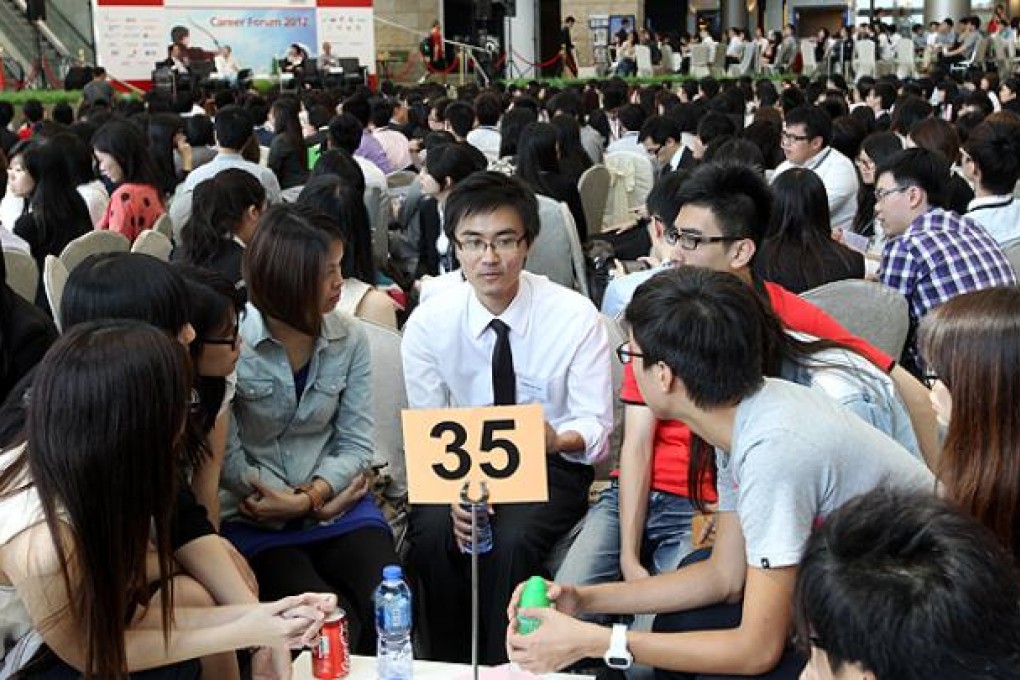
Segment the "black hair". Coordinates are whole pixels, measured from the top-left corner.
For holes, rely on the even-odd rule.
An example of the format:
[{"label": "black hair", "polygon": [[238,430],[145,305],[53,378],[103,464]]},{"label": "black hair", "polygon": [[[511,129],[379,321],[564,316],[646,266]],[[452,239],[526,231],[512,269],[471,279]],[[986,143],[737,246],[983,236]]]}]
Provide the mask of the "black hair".
[{"label": "black hair", "polygon": [[248,172],[237,168],[226,168],[211,178],[199,183],[194,190],[192,213],[181,231],[181,251],[185,261],[200,266],[211,266],[233,234],[248,209],[254,205],[260,209],[266,201],[266,192],[260,181]]},{"label": "black hair", "polygon": [[823,147],[829,146],[832,139],[832,118],[820,107],[807,105],[795,108],[786,114],[785,121],[787,127],[799,124],[804,126],[805,133],[809,142],[817,137],[821,138]]},{"label": "black hair", "polygon": [[[764,341],[761,328],[744,324],[740,309],[734,305],[734,290],[747,286],[733,275],[704,268],[681,266],[657,274],[637,288],[626,311],[626,319],[642,355],[644,370],[649,370],[659,362],[664,363],[682,383],[691,402],[699,409],[712,409],[735,405],[759,389],[763,383]],[[729,360],[725,357],[741,357],[740,361]],[[746,333],[732,332],[739,327]]]},{"label": "black hair", "polygon": [[364,126],[352,113],[344,112],[333,117],[328,126],[328,131],[331,148],[340,149],[353,155],[361,145]]},{"label": "black hair", "polygon": [[247,109],[237,106],[228,106],[217,111],[214,123],[215,127],[217,144],[224,148],[237,151],[244,147],[254,133],[253,129],[255,124],[253,116]]},{"label": "black hair", "polygon": [[913,126],[918,122],[932,115],[933,109],[931,105],[918,97],[910,96],[900,97],[896,103],[891,116],[890,129],[904,136],[908,135]]},{"label": "black hair", "polygon": [[852,269],[855,257],[853,251],[831,240],[830,214],[825,186],[815,172],[804,168],[791,168],[774,178],[771,186],[773,193],[773,208],[764,240],[754,260],[754,269],[762,279],[779,283],[797,294],[828,282],[832,265],[837,262],[844,271]]},{"label": "black hair", "polygon": [[767,120],[755,120],[740,132],[740,137],[756,145],[760,151],[765,165],[765,170],[773,170],[784,161],[784,156],[781,145],[781,127]]},{"label": "black hair", "polygon": [[719,112],[711,111],[702,117],[697,127],[697,135],[703,145],[707,145],[717,138],[726,137],[736,134],[737,130],[736,126],[731,118],[725,114]]},{"label": "black hair", "polygon": [[446,180],[452,180],[453,186],[464,180],[473,173],[486,168],[484,156],[480,159],[475,148],[463,142],[453,142],[435,147],[428,152],[425,162],[425,170],[437,183],[441,190],[446,188]]},{"label": "black hair", "polygon": [[36,99],[29,99],[22,105],[22,112],[24,116],[29,123],[38,123],[44,118],[44,108],[41,102]]},{"label": "black hair", "polygon": [[294,97],[284,96],[277,99],[273,104],[271,112],[275,134],[286,138],[297,156],[299,164],[303,169],[308,170],[308,160],[305,143],[299,118],[300,101]]},{"label": "black hair", "polygon": [[394,106],[392,100],[384,97],[377,97],[370,100],[370,122],[374,127],[379,128],[387,126],[393,114]]},{"label": "black hair", "polygon": [[665,116],[652,116],[646,119],[640,130],[638,138],[641,141],[647,138],[651,138],[655,144],[660,145],[665,144],[671,137],[676,143],[680,143],[682,135],[679,123],[673,118]]},{"label": "black hair", "polygon": [[89,147],[81,137],[71,132],[65,132],[51,138],[47,143],[56,145],[64,155],[68,168],[69,180],[72,185],[77,186],[90,183],[96,179],[95,171],[92,154]]},{"label": "black hair", "polygon": [[12,158],[20,152],[25,169],[35,182],[35,186],[27,203],[31,208],[31,213],[38,233],[36,246],[42,253],[58,255],[70,241],[90,231],[93,225],[86,203],[71,182],[69,169],[63,147],[62,136],[39,143],[29,143],[22,151],[12,150]]},{"label": "black hair", "polygon": [[123,173],[123,183],[143,184],[158,188],[163,186],[149,150],[147,141],[141,131],[131,123],[117,120],[112,120],[101,126],[92,139],[92,145],[95,150],[110,154],[117,162]]},{"label": "black hair", "polygon": [[833,120],[831,146],[849,159],[854,159],[858,154],[862,143],[867,134],[865,127],[857,120],[848,116],[843,116]]},{"label": "black hair", "polygon": [[368,212],[363,199],[364,190],[359,190],[335,174],[323,174],[311,177],[298,197],[297,205],[318,211],[336,223],[346,245],[340,268],[344,276],[355,278],[370,285],[375,285],[377,272],[373,255],[371,226]]},{"label": "black hair", "polygon": [[520,138],[522,132],[526,126],[537,121],[538,117],[536,112],[527,107],[516,106],[505,113],[501,120],[500,129],[501,135],[499,157],[511,157],[517,155]]},{"label": "black hair", "polygon": [[489,170],[474,173],[455,185],[446,200],[444,208],[444,229],[451,242],[455,240],[456,230],[462,220],[479,215],[488,215],[502,208],[510,208],[516,212],[524,229],[524,240],[530,245],[537,239],[540,229],[537,198],[534,193],[521,179]]},{"label": "black hair", "polygon": [[468,102],[460,101],[453,101],[446,108],[445,114],[446,120],[455,135],[460,138],[464,138],[472,130],[475,120],[475,113],[473,107]]},{"label": "black hair", "polygon": [[626,104],[617,110],[617,117],[622,127],[631,132],[638,132],[641,128],[647,116],[644,110],[640,106],[633,104]]},{"label": "black hair", "polygon": [[765,160],[761,150],[757,145],[748,140],[740,138],[718,138],[706,149],[703,160],[707,162],[723,162],[727,161],[749,165],[764,174],[766,169]]},{"label": "black hair", "polygon": [[538,193],[549,195],[554,192],[547,179],[549,174],[558,175],[560,171],[555,130],[550,124],[537,122],[527,125],[522,132],[518,150],[516,175]]},{"label": "black hair", "polygon": [[172,194],[178,183],[174,156],[176,135],[183,132],[184,126],[184,120],[179,115],[170,113],[150,115],[148,128],[149,150],[159,178],[158,188],[165,194]]},{"label": "black hair", "polygon": [[757,248],[764,236],[765,225],[772,210],[772,194],[761,173],[751,166],[741,163],[725,162],[703,163],[695,168],[681,187],[676,199],[680,206],[688,204],[703,207],[711,211],[725,236],[750,238]]},{"label": "black hair", "polygon": [[215,143],[215,128],[211,119],[205,115],[193,115],[184,119],[184,132],[188,142],[192,146],[198,147],[205,146],[213,146]]},{"label": "black hair", "polygon": [[881,488],[851,500],[829,516],[810,537],[798,568],[794,605],[796,631],[806,652],[808,641],[824,651],[835,674],[847,663],[855,663],[881,679],[916,680],[981,677],[990,680],[1014,678],[1020,665],[1020,589],[1014,563],[988,530],[929,492],[913,493]]},{"label": "black hair", "polygon": [[154,257],[142,254],[122,252],[91,255],[70,272],[61,300],[60,317],[64,331],[77,324],[98,319],[132,319],[144,321],[175,337],[189,322],[189,309],[187,292],[180,276],[170,265]]},{"label": "black hair", "polygon": [[1020,120],[1004,116],[996,119],[987,119],[971,131],[963,148],[981,173],[980,185],[997,195],[1011,194],[1020,177]]},{"label": "black hair", "polygon": [[950,179],[950,163],[942,153],[923,148],[906,149],[876,168],[876,179],[886,172],[893,177],[897,185],[917,186],[926,193],[928,204],[935,207],[945,207],[945,201],[947,186]]},{"label": "black hair", "polygon": [[366,182],[361,167],[351,154],[341,148],[335,148],[327,151],[320,156],[313,169],[311,176],[333,175],[341,179],[344,185],[360,195],[364,194],[366,190]]},{"label": "black hair", "polygon": [[575,180],[579,178],[582,173],[594,164],[583,147],[580,136],[580,128],[576,118],[570,115],[560,114],[553,116],[550,122],[555,131],[560,160],[560,169],[564,175]]},{"label": "black hair", "polygon": [[490,92],[484,92],[477,97],[474,101],[474,108],[478,121],[479,125],[494,126],[499,122],[500,115],[502,114],[502,103],[500,97],[494,93]]},{"label": "black hair", "polygon": [[675,172],[667,173],[658,179],[653,186],[646,200],[646,206],[649,214],[657,217],[667,226],[672,226],[682,206],[676,198],[682,185],[686,180],[689,173],[685,169]]}]

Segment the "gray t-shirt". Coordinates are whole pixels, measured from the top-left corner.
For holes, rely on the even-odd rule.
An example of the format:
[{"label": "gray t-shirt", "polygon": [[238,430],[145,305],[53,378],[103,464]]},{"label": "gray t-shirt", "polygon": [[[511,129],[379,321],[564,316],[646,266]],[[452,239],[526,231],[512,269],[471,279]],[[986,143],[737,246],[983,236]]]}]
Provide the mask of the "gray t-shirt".
[{"label": "gray t-shirt", "polygon": [[847,501],[880,486],[911,490],[934,490],[934,478],[925,465],[884,434],[816,390],[777,379],[767,379],[763,388],[738,404],[730,453],[717,449],[719,511],[737,512],[744,537],[747,563],[754,568],[777,568],[798,565],[812,528]]}]

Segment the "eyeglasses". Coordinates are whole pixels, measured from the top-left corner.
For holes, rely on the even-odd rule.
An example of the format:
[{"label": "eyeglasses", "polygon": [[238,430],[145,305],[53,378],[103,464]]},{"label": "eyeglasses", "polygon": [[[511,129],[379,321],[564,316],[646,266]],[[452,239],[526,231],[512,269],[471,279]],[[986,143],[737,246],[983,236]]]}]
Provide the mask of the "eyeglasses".
[{"label": "eyeglasses", "polygon": [[501,236],[491,241],[486,241],[479,238],[470,238],[463,240],[453,240],[463,252],[474,255],[481,254],[491,247],[496,253],[505,255],[514,253],[518,248],[520,243],[525,240],[524,236]]},{"label": "eyeglasses", "polygon": [[923,384],[930,390],[934,388],[934,384],[941,381],[947,388],[948,386],[946,379],[934,370],[930,368],[925,371],[922,380]]},{"label": "eyeglasses", "polygon": [[908,190],[915,185],[902,185],[886,189],[876,189],[875,194],[875,200],[876,204],[882,201],[890,195]]},{"label": "eyeglasses", "polygon": [[657,157],[664,145],[661,144],[653,148],[645,147],[645,148],[649,156],[653,157]]},{"label": "eyeglasses", "polygon": [[664,239],[667,244],[671,246],[679,245],[682,250],[691,251],[697,250],[700,245],[725,242],[733,242],[742,240],[746,237],[740,236],[707,236],[697,232],[683,229],[679,230],[674,227],[669,227],[664,234]]},{"label": "eyeglasses", "polygon": [[235,347],[240,339],[239,332],[239,321],[234,323],[232,335],[224,338],[208,337],[199,338],[198,343],[210,345],[225,345]]},{"label": "eyeglasses", "polygon": [[632,351],[630,348],[629,342],[625,342],[618,346],[615,351],[618,359],[620,363],[625,365],[631,363],[634,357],[644,358],[644,354]]},{"label": "eyeglasses", "polygon": [[798,142],[804,142],[808,141],[813,137],[806,135],[797,135],[790,133],[784,130],[781,134],[781,140],[783,143]]}]

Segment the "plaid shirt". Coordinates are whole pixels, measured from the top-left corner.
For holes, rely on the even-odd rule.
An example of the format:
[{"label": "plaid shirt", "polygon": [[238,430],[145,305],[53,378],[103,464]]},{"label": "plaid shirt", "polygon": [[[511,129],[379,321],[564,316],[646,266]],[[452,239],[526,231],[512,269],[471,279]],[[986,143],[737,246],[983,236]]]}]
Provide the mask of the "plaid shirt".
[{"label": "plaid shirt", "polygon": [[884,247],[878,277],[881,282],[903,294],[909,303],[910,332],[904,357],[907,368],[920,371],[921,366],[916,353],[915,336],[918,323],[928,313],[948,300],[960,294],[992,287],[1016,284],[1016,275],[997,242],[973,220],[939,208],[932,208],[926,213],[915,218],[904,233],[887,241]]}]

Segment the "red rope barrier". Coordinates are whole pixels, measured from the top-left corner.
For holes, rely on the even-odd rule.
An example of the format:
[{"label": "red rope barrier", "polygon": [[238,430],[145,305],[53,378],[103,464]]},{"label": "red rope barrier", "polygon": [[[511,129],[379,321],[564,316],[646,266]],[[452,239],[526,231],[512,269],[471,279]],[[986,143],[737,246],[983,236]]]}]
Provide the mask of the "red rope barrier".
[{"label": "red rope barrier", "polygon": [[438,69],[434,67],[429,62],[425,62],[425,67],[428,72],[432,74],[447,75],[453,72],[459,65],[459,56],[455,56],[453,61],[449,67],[445,69]]},{"label": "red rope barrier", "polygon": [[545,62],[537,63],[531,62],[524,58],[514,49],[513,53],[515,57],[526,65],[531,67],[542,68],[549,68],[563,58],[563,53],[558,53],[552,58]]},{"label": "red rope barrier", "polygon": [[1,58],[0,61],[0,91],[6,90],[6,65]]},{"label": "red rope barrier", "polygon": [[44,56],[41,56],[41,66],[49,83],[51,88],[57,88],[62,86],[59,80],[55,78],[48,62]]},{"label": "red rope barrier", "polygon": [[506,52],[502,52],[497,61],[493,65],[493,70],[498,73],[504,65],[507,57]]}]

